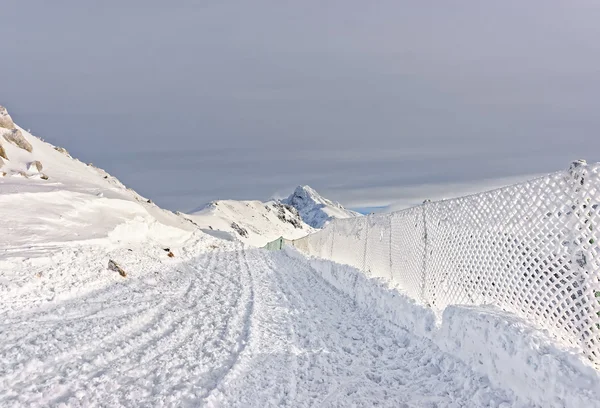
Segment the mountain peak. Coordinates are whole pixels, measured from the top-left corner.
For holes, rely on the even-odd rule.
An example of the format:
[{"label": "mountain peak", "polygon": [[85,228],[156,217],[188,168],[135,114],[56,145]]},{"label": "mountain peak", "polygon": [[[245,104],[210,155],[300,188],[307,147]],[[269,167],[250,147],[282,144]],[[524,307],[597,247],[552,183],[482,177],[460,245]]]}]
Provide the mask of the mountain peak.
[{"label": "mountain peak", "polygon": [[334,202],[323,197],[318,192],[308,185],[298,186],[290,196],[281,201],[297,209],[305,223],[315,228],[322,228],[328,224],[331,220],[338,218],[349,218],[361,215],[353,211],[345,209],[341,204]]},{"label": "mountain peak", "polygon": [[287,200],[293,200],[302,201],[311,200],[317,203],[324,203],[331,204],[335,205],[335,204],[339,205],[338,203],[334,203],[320,195],[318,192],[308,185],[300,186],[296,188],[291,196],[289,196]]}]

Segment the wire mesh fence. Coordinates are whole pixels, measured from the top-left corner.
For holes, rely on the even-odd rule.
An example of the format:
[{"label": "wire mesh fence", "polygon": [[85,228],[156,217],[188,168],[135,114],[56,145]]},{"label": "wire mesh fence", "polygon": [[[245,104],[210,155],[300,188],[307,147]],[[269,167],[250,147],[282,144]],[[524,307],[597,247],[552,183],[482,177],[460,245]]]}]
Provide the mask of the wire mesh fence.
[{"label": "wire mesh fence", "polygon": [[492,304],[527,319],[569,345],[578,346],[589,359],[600,365],[600,260],[598,243],[600,223],[600,164],[588,165],[583,162],[574,162],[568,170],[489,192],[438,202],[431,202],[399,212],[333,221],[322,231],[292,242],[300,252],[356,267],[369,276],[389,279],[405,290],[410,296],[440,311],[450,304],[482,305]]}]

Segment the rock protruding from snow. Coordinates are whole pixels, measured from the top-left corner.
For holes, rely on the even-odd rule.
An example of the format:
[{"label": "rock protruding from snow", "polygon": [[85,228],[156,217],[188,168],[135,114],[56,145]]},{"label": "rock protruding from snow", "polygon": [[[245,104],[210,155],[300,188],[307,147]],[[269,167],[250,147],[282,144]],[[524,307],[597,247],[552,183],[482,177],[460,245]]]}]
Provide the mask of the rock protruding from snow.
[{"label": "rock protruding from snow", "polygon": [[322,196],[309,186],[298,186],[291,196],[281,202],[296,208],[305,223],[315,228],[324,228],[332,219],[340,219],[356,217],[362,215],[354,211],[346,209],[340,204],[327,199]]},{"label": "rock protruding from snow", "polygon": [[15,129],[10,130],[10,132],[4,134],[4,138],[8,141],[21,148],[29,152],[32,152],[33,148],[30,142],[25,138],[20,130],[15,128]]},{"label": "rock protruding from snow", "polygon": [[11,129],[15,128],[15,125],[12,119],[8,113],[6,108],[2,106],[0,106],[0,127],[2,128]]},{"label": "rock protruding from snow", "polygon": [[248,231],[244,228],[240,226],[236,222],[232,222],[231,227],[234,231],[235,231],[242,237],[247,238],[248,236]]},{"label": "rock protruding from snow", "polygon": [[123,277],[125,277],[128,275],[127,274],[115,261],[111,260],[109,260],[108,267],[108,269],[112,271],[117,272]]},{"label": "rock protruding from snow", "polygon": [[36,160],[28,164],[28,171],[30,172],[34,172],[38,173],[42,171],[43,167],[42,163],[38,160]]},{"label": "rock protruding from snow", "polygon": [[55,145],[54,149],[59,152],[70,158],[71,158],[71,156],[69,152],[64,148],[56,146]]},{"label": "rock protruding from snow", "polygon": [[2,158],[8,160],[8,158],[5,150],[1,142],[0,144],[0,166],[3,162],[2,161],[1,162]]}]

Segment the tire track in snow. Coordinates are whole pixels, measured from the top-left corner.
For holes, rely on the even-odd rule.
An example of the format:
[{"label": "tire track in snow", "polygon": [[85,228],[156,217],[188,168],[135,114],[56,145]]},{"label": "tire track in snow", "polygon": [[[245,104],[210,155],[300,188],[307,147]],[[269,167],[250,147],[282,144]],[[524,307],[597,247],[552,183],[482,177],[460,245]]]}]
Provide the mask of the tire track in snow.
[{"label": "tire track in snow", "polygon": [[253,274],[247,260],[247,250],[240,244],[236,249],[236,268],[239,272],[241,278],[243,292],[241,298],[245,303],[245,309],[241,317],[241,322],[242,328],[236,340],[236,345],[229,359],[225,363],[214,382],[199,399],[207,405],[214,397],[222,385],[227,382],[228,378],[235,376],[237,367],[241,358],[242,358],[248,344],[251,340],[252,330],[252,322],[254,309],[255,295],[255,284]]},{"label": "tire track in snow", "polygon": [[[201,278],[213,276],[210,271],[222,262],[220,250],[210,252],[200,268],[210,273],[198,274],[199,268],[192,268],[185,266],[180,267],[180,272],[186,277],[187,285],[181,296],[174,297],[161,305],[161,312],[148,331],[142,330],[134,336],[123,339],[121,343],[126,347],[116,347],[116,349],[125,348],[122,352],[110,355],[110,359],[103,361],[101,365],[92,366],[93,370],[81,372],[83,378],[78,380],[80,388],[91,381],[99,383],[104,383],[117,380],[121,382],[127,381],[124,377],[136,370],[136,367],[144,367],[164,356],[163,364],[167,364],[177,358],[175,350],[183,344],[187,344],[198,328],[194,324],[192,317],[198,310],[200,295],[199,291],[200,283],[205,283]],[[142,369],[133,374],[146,379],[150,377],[155,377],[155,384],[159,381],[164,380],[164,376],[155,372],[161,370],[162,364],[156,363],[151,370]],[[121,395],[121,402],[127,406],[127,401]]]},{"label": "tire track in snow", "polygon": [[[432,343],[417,337],[374,316],[368,311],[357,307],[354,301],[324,280],[320,274],[304,261],[293,259],[282,253],[275,253],[271,259],[275,269],[281,276],[282,290],[290,290],[302,314],[312,318],[298,321],[298,331],[304,334],[306,342],[301,358],[305,362],[299,374],[304,377],[303,389],[312,391],[316,397],[311,399],[310,405],[326,407],[333,406],[346,407],[349,401],[358,406],[372,406],[376,404],[387,406],[456,406],[483,407],[495,406],[508,399],[503,391],[492,389],[487,380],[456,359],[443,353]],[[322,351],[311,349],[315,345],[323,347]]]},{"label": "tire track in snow", "polygon": [[[161,394],[175,394],[181,403],[193,405],[206,385],[195,383],[190,377],[186,381],[192,380],[189,386],[181,387],[182,379],[176,375],[192,375],[209,382],[213,372],[220,369],[221,360],[215,358],[228,353],[228,344],[229,324],[231,310],[235,310],[239,300],[238,293],[240,285],[231,277],[218,272],[218,268],[229,263],[227,257],[219,260],[216,267],[211,269],[207,275],[211,277],[210,283],[220,282],[220,286],[212,287],[208,293],[197,293],[198,298],[202,298],[203,302],[200,306],[193,309],[187,317],[186,324],[195,327],[190,336],[178,344],[176,353],[169,354],[167,359],[155,366],[153,373],[157,378],[161,378],[163,372],[169,372],[169,377],[164,381],[173,387],[162,387]],[[234,285],[225,287],[222,285]]]},{"label": "tire track in snow", "polygon": [[[505,398],[456,360],[443,355],[426,342],[400,330],[392,330],[327,282],[305,262],[277,253],[246,249],[236,243],[233,249],[212,251],[192,261],[162,268],[160,276],[168,276],[152,286],[139,281],[131,281],[107,291],[64,302],[70,311],[67,321],[61,322],[62,309],[36,310],[36,319],[44,321],[41,325],[20,323],[32,313],[10,313],[14,339],[24,336],[25,344],[0,352],[0,364],[5,360],[13,363],[16,354],[22,353],[23,357],[0,378],[0,406],[50,406],[64,403],[69,406],[240,406],[371,406],[375,405],[408,407],[461,406],[478,407],[499,405]],[[497,400],[491,405],[490,391]]]},{"label": "tire track in snow", "polygon": [[296,352],[294,345],[295,334],[291,322],[295,317],[290,308],[288,298],[279,290],[273,270],[266,261],[267,252],[258,249],[246,250],[245,259],[254,278],[254,289],[255,293],[254,312],[248,344],[235,367],[207,400],[207,406],[296,406],[297,381],[295,376],[296,368]]},{"label": "tire track in snow", "polygon": [[486,379],[476,374],[457,360],[440,352],[435,346],[400,329],[392,329],[369,312],[360,308],[347,296],[332,286],[305,262],[291,258],[282,253],[272,253],[256,250],[249,252],[248,257],[256,280],[255,314],[251,339],[236,368],[237,372],[227,377],[207,401],[209,406],[245,407],[250,406],[314,406],[324,407],[371,406],[375,405],[409,407],[461,406],[478,407],[498,406],[502,401],[511,401],[500,391],[492,389]]},{"label": "tire track in snow", "polygon": [[[121,320],[104,322],[99,327],[103,329],[102,333],[109,332],[104,336],[100,336],[90,342],[83,340],[76,335],[80,332],[89,334],[89,323],[79,321],[72,327],[66,327],[60,324],[60,319],[57,315],[55,327],[45,333],[37,332],[37,337],[44,341],[49,337],[53,339],[61,338],[60,345],[68,350],[57,355],[50,354],[45,360],[36,364],[33,371],[26,369],[22,371],[20,381],[11,381],[13,387],[21,387],[33,382],[43,389],[52,388],[57,380],[71,378],[71,373],[77,372],[75,383],[79,382],[79,377],[91,379],[90,373],[101,375],[112,362],[123,359],[141,348],[152,349],[152,340],[161,338],[170,331],[174,331],[173,325],[169,326],[163,323],[164,318],[170,314],[169,300],[173,300],[175,304],[191,300],[191,293],[195,284],[193,275],[186,280],[170,280],[170,284],[175,283],[179,285],[178,291],[183,294],[174,296],[167,299],[161,300],[162,290],[155,290],[155,296],[159,301],[150,307],[149,311],[137,314],[123,316],[127,321],[122,325]],[[68,388],[56,394],[51,401],[59,401],[70,393]],[[65,346],[62,334],[67,329],[76,334],[67,338],[71,341]],[[204,259],[207,264],[215,260],[212,252]],[[110,291],[102,292],[101,297],[110,298]],[[124,292],[124,288],[117,288],[116,293],[120,294]],[[6,376],[0,382],[7,382]],[[133,281],[128,285],[133,285],[137,283]],[[115,307],[121,306],[119,301]],[[135,301],[135,297],[128,300]],[[184,288],[180,287],[184,282]],[[28,354],[24,353],[26,359]],[[111,302],[101,302],[105,304]],[[114,330],[116,325],[118,329]]]}]

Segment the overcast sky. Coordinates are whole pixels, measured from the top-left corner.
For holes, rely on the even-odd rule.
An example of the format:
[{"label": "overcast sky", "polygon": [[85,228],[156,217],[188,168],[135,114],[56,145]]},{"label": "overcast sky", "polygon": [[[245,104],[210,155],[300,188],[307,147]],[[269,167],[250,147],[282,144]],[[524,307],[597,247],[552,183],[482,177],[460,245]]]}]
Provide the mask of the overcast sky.
[{"label": "overcast sky", "polygon": [[595,0],[413,1],[161,1],[3,0],[0,6],[0,104],[5,105],[17,123],[54,144],[65,147],[75,156],[105,169],[131,187],[169,209],[188,210],[214,199],[262,199],[289,194],[297,184],[307,184],[350,207],[404,205],[503,184],[524,176],[564,169],[575,158],[600,161],[600,2]]}]

